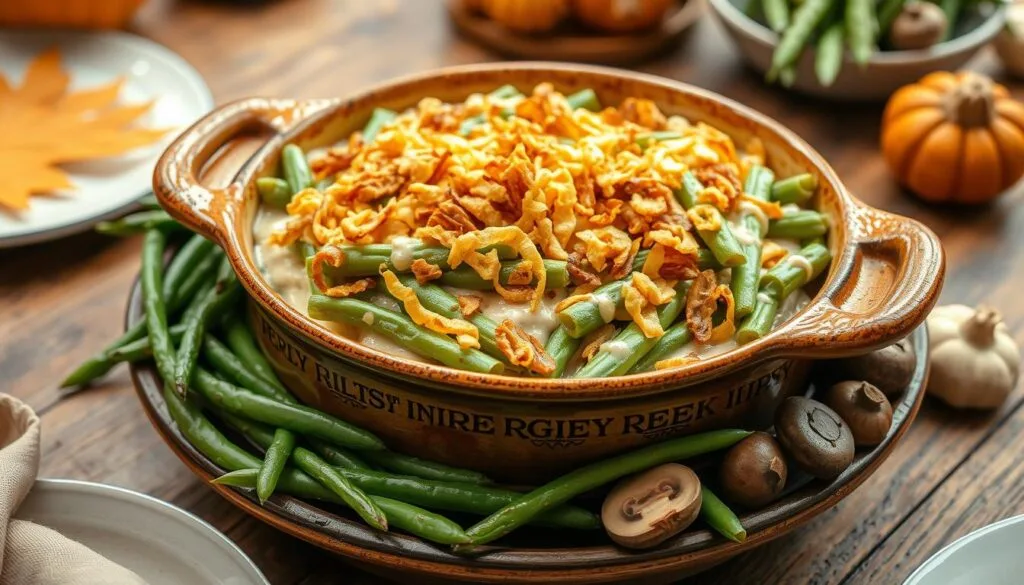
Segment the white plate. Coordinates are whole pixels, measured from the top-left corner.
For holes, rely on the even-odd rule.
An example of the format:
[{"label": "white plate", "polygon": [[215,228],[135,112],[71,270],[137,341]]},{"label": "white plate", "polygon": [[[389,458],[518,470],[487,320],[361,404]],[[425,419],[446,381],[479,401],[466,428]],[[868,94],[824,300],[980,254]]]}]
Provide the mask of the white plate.
[{"label": "white plate", "polygon": [[56,530],[65,536],[80,542],[109,559],[133,571],[152,585],[270,585],[259,570],[234,543],[203,520],[179,508],[146,495],[113,486],[70,480],[39,479],[16,513],[17,518],[32,521]]},{"label": "white plate", "polygon": [[126,82],[119,97],[123,103],[133,103],[155,100],[153,107],[140,121],[142,125],[155,128],[172,128],[165,139],[154,145],[138,149],[124,156],[64,166],[77,190],[72,193],[56,196],[33,196],[28,210],[16,215],[0,207],[0,248],[45,241],[86,230],[100,220],[114,216],[133,206],[135,201],[151,189],[152,173],[156,159],[174,136],[212,108],[212,96],[201,76],[182,58],[160,45],[141,37],[121,32],[3,31],[0,35],[0,71],[13,84],[20,85],[25,68],[38,53],[54,45],[61,46],[62,67],[71,74],[71,89],[91,88],[124,76]]},{"label": "white plate", "polygon": [[1024,557],[1021,553],[1024,540],[1024,516],[1016,516],[984,527],[955,541],[931,557],[906,580],[904,585],[1018,585],[1024,581]]}]

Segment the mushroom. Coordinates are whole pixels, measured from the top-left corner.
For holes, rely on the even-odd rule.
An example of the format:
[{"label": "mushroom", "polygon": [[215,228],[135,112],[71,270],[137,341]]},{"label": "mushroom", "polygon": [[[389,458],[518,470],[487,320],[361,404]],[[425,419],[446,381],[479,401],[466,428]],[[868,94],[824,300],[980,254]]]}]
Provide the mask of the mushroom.
[{"label": "mushroom", "polygon": [[624,547],[640,549],[654,547],[688,527],[698,517],[702,500],[700,479],[689,467],[669,462],[622,481],[609,493],[602,506],[601,519],[606,531],[611,539]]},{"label": "mushroom", "polygon": [[892,406],[884,394],[872,384],[862,381],[845,381],[834,385],[827,391],[824,403],[834,410],[848,425],[857,446],[876,446],[885,438],[892,424],[893,414]]},{"label": "mushroom", "polygon": [[763,432],[755,432],[735,445],[725,454],[720,470],[720,483],[723,493],[728,500],[751,509],[763,507],[778,497],[785,487],[788,471],[784,456],[779,445],[771,435]]},{"label": "mushroom", "polygon": [[914,1],[906,4],[893,22],[889,32],[890,42],[895,49],[902,50],[915,50],[927,48],[940,42],[945,36],[948,22],[943,10],[935,3]]},{"label": "mushroom", "polygon": [[855,444],[850,428],[836,412],[821,402],[800,396],[788,397],[778,408],[775,415],[775,425],[778,441],[800,469],[819,479],[833,479],[839,475],[852,463],[855,453]]},{"label": "mushroom", "polygon": [[836,381],[849,380],[862,380],[871,384],[888,396],[901,394],[911,382],[916,366],[916,353],[910,340],[906,338],[891,345],[869,353],[836,361],[834,370],[838,377],[832,379]]}]

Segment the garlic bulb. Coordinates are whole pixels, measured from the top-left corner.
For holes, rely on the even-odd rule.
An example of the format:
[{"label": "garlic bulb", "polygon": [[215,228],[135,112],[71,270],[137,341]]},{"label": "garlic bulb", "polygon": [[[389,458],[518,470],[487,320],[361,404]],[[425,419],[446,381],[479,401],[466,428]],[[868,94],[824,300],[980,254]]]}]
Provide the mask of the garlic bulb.
[{"label": "garlic bulb", "polygon": [[1018,378],[1020,358],[1019,349],[997,311],[984,305],[976,309],[962,305],[949,305],[936,308],[927,320],[931,350],[931,372],[927,391],[954,407],[987,409],[999,407],[1013,389]]}]

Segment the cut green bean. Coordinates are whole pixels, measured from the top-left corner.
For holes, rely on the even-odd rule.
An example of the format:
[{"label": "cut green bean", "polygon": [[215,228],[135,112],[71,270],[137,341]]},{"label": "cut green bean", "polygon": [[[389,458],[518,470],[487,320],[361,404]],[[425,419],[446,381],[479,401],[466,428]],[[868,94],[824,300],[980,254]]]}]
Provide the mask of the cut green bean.
[{"label": "cut green bean", "polygon": [[206,333],[208,321],[214,313],[214,309],[226,299],[234,299],[241,290],[229,262],[225,259],[214,287],[204,294],[187,316],[185,320],[186,329],[180,341],[176,358],[176,365],[174,381],[176,390],[180,395],[185,395],[190,387],[202,343]]},{"label": "cut green bean", "polygon": [[878,26],[875,15],[874,0],[846,0],[844,18],[846,29],[846,36],[854,61],[862,67],[866,66],[876,49],[877,30]]},{"label": "cut green bean", "polygon": [[779,219],[770,221],[769,225],[768,236],[774,238],[804,239],[824,235],[828,230],[828,226],[823,215],[815,211],[809,210],[801,210],[794,213],[788,214]]},{"label": "cut green bean", "polygon": [[594,331],[603,325],[612,321],[617,310],[623,306],[622,288],[629,276],[624,279],[610,282],[597,288],[588,299],[573,304],[560,311],[557,316],[562,326],[571,337],[579,339]]},{"label": "cut green bean", "polygon": [[[612,340],[602,345],[592,359],[579,369],[573,377],[580,378],[601,378],[622,375],[628,371],[656,345],[659,339],[658,337],[647,338],[636,323],[630,323],[614,336]],[[676,294],[669,302],[658,309],[658,319],[663,329],[667,329],[678,317],[685,307],[689,282],[680,282],[675,289]]]},{"label": "cut green bean", "polygon": [[407,316],[355,298],[334,299],[321,295],[311,295],[308,305],[309,315],[315,319],[346,323],[371,329],[421,356],[433,359],[447,366],[463,370],[485,373],[501,373],[505,367],[502,362],[476,349],[464,349],[451,337],[418,326]]},{"label": "cut green bean", "polygon": [[636,143],[641,149],[646,149],[653,143],[679,139],[682,137],[678,132],[665,130],[667,131],[657,131],[637,136]]},{"label": "cut green bean", "polygon": [[313,186],[315,180],[304,152],[301,148],[293,144],[288,144],[282,150],[281,161],[283,176],[292,194],[297,193],[305,189]]},{"label": "cut green bean", "polygon": [[820,84],[824,87],[830,87],[836,79],[842,67],[844,48],[844,25],[842,21],[837,21],[826,28],[817,41],[815,56],[815,73]]},{"label": "cut green bean", "polygon": [[736,342],[741,345],[749,343],[766,335],[771,331],[779,308],[779,293],[775,287],[768,287],[761,290],[758,294],[754,311],[742,320],[736,334]]},{"label": "cut green bean", "polygon": [[151,229],[160,229],[166,231],[183,227],[165,211],[161,210],[144,210],[113,220],[100,222],[94,227],[97,232],[105,235],[123,237],[137,235]]},{"label": "cut green bean", "polygon": [[[147,337],[142,338],[112,350],[107,355],[107,359],[114,364],[124,362],[132,363],[152,358],[152,351]],[[184,323],[179,323],[169,328],[169,332],[172,341],[176,346],[184,333],[186,327]]]},{"label": "cut green bean", "polygon": [[312,408],[295,404],[288,404],[254,394],[221,380],[201,368],[196,369],[194,387],[201,395],[217,407],[232,414],[287,429],[300,434],[308,434],[340,445],[358,450],[378,450],[384,447],[380,439],[371,433]]},{"label": "cut green bean", "polygon": [[564,504],[576,496],[614,481],[624,476],[639,472],[667,462],[683,460],[707,453],[724,449],[749,436],[750,432],[742,430],[718,430],[665,441],[593,463],[571,472],[518,498],[515,502],[494,513],[466,531],[472,544],[484,544],[500,538],[536,518],[543,513]]},{"label": "cut green bean", "polygon": [[[430,264],[436,265],[443,271],[451,270],[448,263],[449,249],[441,246],[429,246],[417,241],[403,244],[375,244],[360,246],[343,246],[344,261],[340,267],[323,266],[323,272],[329,281],[337,281],[350,277],[378,276],[381,263],[389,269],[397,273],[407,273],[415,260],[421,259]],[[483,248],[479,251],[485,253],[496,249],[499,259],[506,260],[516,258],[517,254],[512,248],[503,245]]]},{"label": "cut green bean", "polygon": [[567,96],[566,98],[570,108],[575,109],[583,108],[595,112],[601,111],[601,104],[596,94],[593,89],[587,88]]},{"label": "cut green bean", "polygon": [[701,485],[702,498],[700,516],[707,524],[720,534],[728,539],[738,543],[746,541],[746,532],[736,514],[706,486]]},{"label": "cut green bean", "polygon": [[835,0],[807,0],[794,10],[790,24],[782,34],[781,38],[773,54],[771,66],[766,76],[769,82],[775,81],[783,71],[788,69],[796,63],[812,35],[832,9]]},{"label": "cut green bean", "polygon": [[272,495],[275,490],[281,475],[295,447],[295,437],[293,433],[285,429],[277,429],[274,434],[272,443],[267,447],[263,462],[259,469],[256,484],[256,492],[261,505]]},{"label": "cut green bean", "polygon": [[804,205],[813,195],[817,188],[817,179],[809,173],[805,173],[777,181],[773,184],[772,188],[771,199],[782,204],[791,204]]},{"label": "cut green bean", "polygon": [[283,208],[291,201],[293,193],[290,188],[289,184],[284,180],[276,177],[261,177],[256,180],[257,190],[263,203],[278,208]]},{"label": "cut green bean", "polygon": [[[468,265],[451,270],[445,271],[437,282],[444,285],[471,290],[494,290],[493,282],[482,277]],[[545,290],[555,290],[564,288],[570,285],[570,279],[565,261],[545,259],[543,260],[546,276]],[[504,285],[508,285],[510,277],[515,273],[522,260],[502,261],[499,276],[500,282]],[[530,286],[527,282],[524,286]]]},{"label": "cut green bean", "polygon": [[[734,300],[734,310],[737,318],[744,317],[754,310],[760,277],[762,248],[761,222],[756,215],[747,213],[740,218],[741,232],[744,236],[742,244],[743,255],[745,259],[743,263],[733,268],[730,286]],[[754,164],[749,171],[744,186],[744,191],[747,195],[763,201],[768,201],[775,174],[764,166]]]},{"label": "cut green bean", "polygon": [[390,451],[365,452],[364,456],[372,463],[386,470],[403,475],[432,480],[473,484],[487,484],[492,482],[484,473],[449,466],[434,462]]},{"label": "cut green bean", "polygon": [[394,111],[383,108],[375,108],[365,126],[362,133],[362,139],[364,144],[369,144],[373,142],[381,129],[386,125],[393,121],[399,115]]},{"label": "cut green bean", "polygon": [[523,94],[513,85],[509,84],[506,84],[494,90],[488,94],[491,98],[500,99],[507,99],[515,97],[522,97]]},{"label": "cut green bean", "polygon": [[788,0],[762,0],[762,9],[767,23],[772,30],[778,33],[784,32],[790,24],[790,14]]},{"label": "cut green bean", "polygon": [[649,351],[625,373],[629,374],[640,373],[655,370],[657,362],[667,359],[692,340],[692,335],[686,322],[682,321],[666,329],[665,333]]},{"label": "cut green bean", "polygon": [[769,270],[762,278],[762,286],[774,286],[779,293],[778,301],[785,300],[788,296],[821,274],[828,265],[831,259],[830,251],[824,246],[819,244],[812,244],[801,249],[800,254],[789,254]]},{"label": "cut green bean", "polygon": [[579,349],[582,340],[571,336],[565,327],[560,325],[550,335],[545,345],[545,351],[551,356],[555,363],[555,368],[549,377],[556,378],[562,377],[569,362]]},{"label": "cut green bean", "polygon": [[145,319],[148,336],[159,373],[165,384],[173,384],[175,373],[175,350],[168,331],[167,314],[162,291],[162,263],[166,242],[166,234],[157,228],[147,231],[144,238],[140,274]]},{"label": "cut green bean", "polygon": [[697,203],[700,193],[704,187],[692,172],[688,172],[683,174],[681,189],[676,192],[676,197],[684,209],[688,210],[694,207]]},{"label": "cut green bean", "polygon": [[[697,228],[697,233],[711,251],[714,256],[723,267],[734,267],[742,264],[746,261],[743,250],[724,217],[718,209],[710,205],[700,207],[708,214],[708,223],[719,225],[717,230],[710,230]],[[691,172],[687,172],[684,176],[683,183],[683,190],[686,194],[686,201],[683,205],[689,209],[694,208],[697,196],[704,188]]]}]

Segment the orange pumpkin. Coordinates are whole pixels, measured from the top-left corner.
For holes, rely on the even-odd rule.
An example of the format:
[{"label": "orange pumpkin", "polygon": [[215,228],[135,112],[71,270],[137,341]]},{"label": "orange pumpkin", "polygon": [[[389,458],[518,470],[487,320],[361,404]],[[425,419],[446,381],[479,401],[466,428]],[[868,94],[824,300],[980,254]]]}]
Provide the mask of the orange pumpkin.
[{"label": "orange pumpkin", "polygon": [[1024,104],[1013,100],[1006,88],[979,74],[968,72],[936,72],[926,76],[916,83],[901,88],[890,98],[883,116],[881,146],[886,161],[901,183],[922,198],[930,201],[976,204],[990,201],[1024,176]]},{"label": "orange pumpkin", "polygon": [[523,33],[540,33],[549,31],[559,24],[567,15],[569,11],[569,0],[480,0],[479,4],[483,11],[493,20],[513,31]]},{"label": "orange pumpkin", "polygon": [[53,27],[98,29],[123,28],[129,24],[138,8],[146,0],[54,0],[36,1],[0,0],[0,26],[27,27]]},{"label": "orange pumpkin", "polygon": [[660,23],[666,12],[674,0],[575,0],[573,8],[576,16],[579,20],[589,27],[613,33],[629,33],[651,28]]}]

